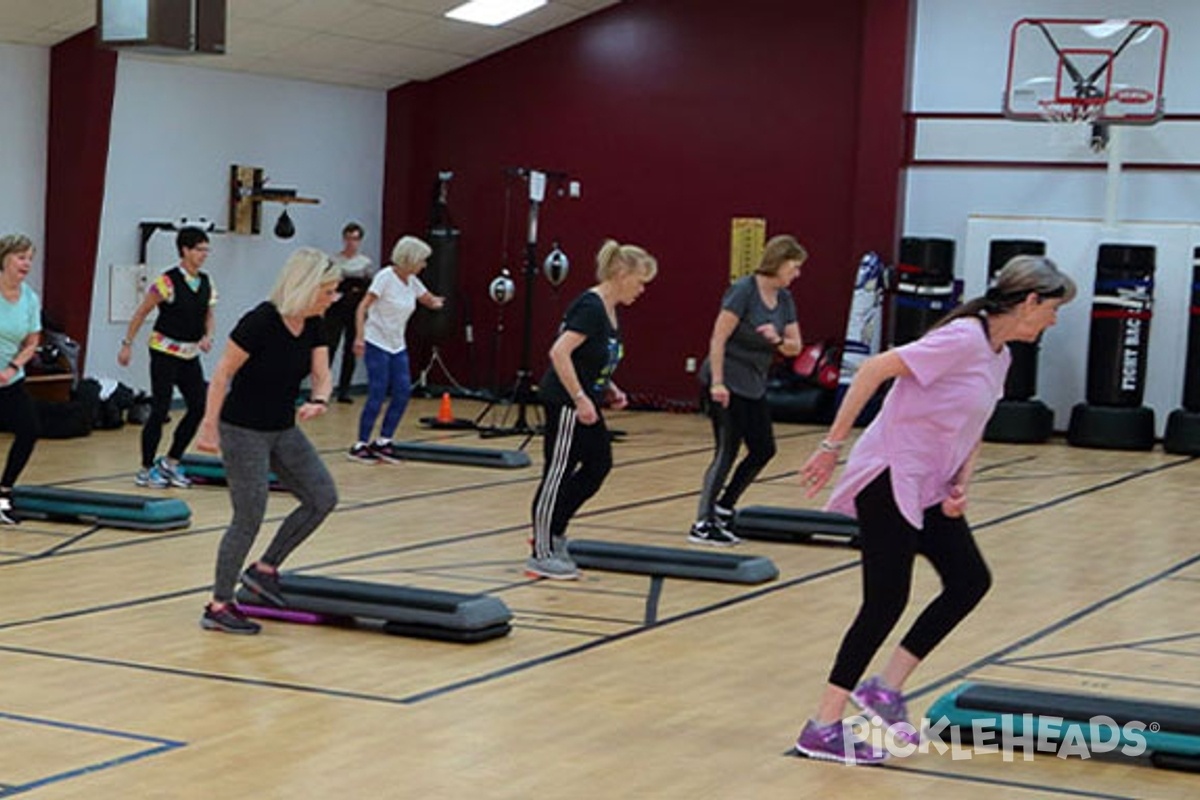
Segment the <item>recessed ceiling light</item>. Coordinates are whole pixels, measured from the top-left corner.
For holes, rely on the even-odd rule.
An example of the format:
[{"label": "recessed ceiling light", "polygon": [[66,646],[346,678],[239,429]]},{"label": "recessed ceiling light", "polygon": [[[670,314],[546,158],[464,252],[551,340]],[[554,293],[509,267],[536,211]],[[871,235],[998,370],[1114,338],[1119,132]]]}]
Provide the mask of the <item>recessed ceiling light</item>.
[{"label": "recessed ceiling light", "polygon": [[498,26],[547,4],[547,0],[471,0],[444,13],[448,18],[490,26]]}]

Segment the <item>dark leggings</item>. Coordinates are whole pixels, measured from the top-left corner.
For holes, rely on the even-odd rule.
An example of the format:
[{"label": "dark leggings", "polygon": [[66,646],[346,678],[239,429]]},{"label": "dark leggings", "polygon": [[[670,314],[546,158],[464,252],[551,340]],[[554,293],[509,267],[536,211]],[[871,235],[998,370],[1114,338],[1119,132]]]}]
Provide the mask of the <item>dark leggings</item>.
[{"label": "dark leggings", "polygon": [[[776,450],[767,398],[751,399],[731,393],[728,408],[709,400],[707,404],[715,441],[714,457],[704,475],[697,513],[697,520],[712,519],[714,503],[731,510],[744,492],[775,454]],[[726,481],[742,442],[746,444],[747,454],[738,465],[731,480]]]},{"label": "dark leggings", "polygon": [[143,427],[141,436],[142,466],[148,468],[153,464],[173,397],[173,388],[178,387],[185,403],[186,412],[175,428],[168,456],[176,461],[182,457],[196,432],[205,412],[207,388],[199,358],[183,359],[151,349],[150,356],[151,393],[151,412]]},{"label": "dark leggings", "polygon": [[612,467],[612,452],[609,434],[602,416],[592,425],[580,423],[574,406],[547,403],[545,407],[544,466],[541,481],[535,494],[532,507],[533,529],[532,554],[536,559],[551,556],[552,541],[564,537],[569,521],[582,505],[598,491]]},{"label": "dark leggings", "polygon": [[917,553],[926,556],[943,582],[942,592],[928,604],[903,639],[900,646],[919,659],[924,659],[980,601],[991,586],[991,575],[977,547],[965,518],[948,518],[937,505],[925,509],[922,530],[911,526],[897,508],[891,486],[890,473],[887,469],[855,497],[862,549],[863,602],[856,618],[845,635],[828,681],[848,691],[856,686],[874,655],[897,623],[909,599],[913,566]]},{"label": "dark leggings", "polygon": [[0,478],[0,487],[12,488],[29,460],[40,432],[39,422],[34,404],[25,387],[24,379],[0,388],[0,418],[5,428],[14,432],[14,440],[8,452],[3,474]]},{"label": "dark leggings", "polygon": [[345,340],[337,389],[338,396],[348,396],[357,361],[353,348],[354,340],[356,336],[356,317],[357,303],[344,303],[345,298],[332,306],[325,314],[326,341],[329,347],[329,359],[332,366],[340,344]]}]

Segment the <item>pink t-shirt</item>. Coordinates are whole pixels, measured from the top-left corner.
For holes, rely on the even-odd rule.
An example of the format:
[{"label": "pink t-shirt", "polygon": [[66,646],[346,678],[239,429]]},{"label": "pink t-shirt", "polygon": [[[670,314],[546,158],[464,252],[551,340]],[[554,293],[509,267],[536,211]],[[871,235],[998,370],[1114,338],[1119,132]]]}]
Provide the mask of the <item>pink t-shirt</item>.
[{"label": "pink t-shirt", "polygon": [[879,413],[851,450],[846,467],[836,485],[825,509],[855,517],[854,497],[883,471],[889,468],[893,495],[904,518],[917,529],[923,528],[923,511],[948,497],[952,480],[977,445],[998,400],[1003,396],[1005,378],[1011,358],[1007,347],[995,353],[978,318],[962,317],[895,350],[913,375],[897,378]]}]

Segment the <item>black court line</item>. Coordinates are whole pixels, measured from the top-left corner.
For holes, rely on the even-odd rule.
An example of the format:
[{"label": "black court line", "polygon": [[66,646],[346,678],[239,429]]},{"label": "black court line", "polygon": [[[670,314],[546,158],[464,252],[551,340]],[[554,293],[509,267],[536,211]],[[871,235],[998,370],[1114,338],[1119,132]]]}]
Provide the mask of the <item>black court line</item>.
[{"label": "black court line", "polygon": [[1173,581],[1194,582],[1200,582],[1200,577],[1182,576],[1175,576],[1169,579]]},{"label": "black court line", "polygon": [[1154,654],[1185,658],[1200,659],[1200,652],[1183,651],[1149,647],[1137,647],[1132,649],[1137,652],[1142,652]]},{"label": "black court line", "polygon": [[591,638],[597,638],[605,635],[596,631],[558,627],[514,620],[511,626],[515,629],[533,630],[544,632],[567,634]]},{"label": "black court line", "polygon": [[32,557],[34,559],[42,559],[56,555],[60,551],[89,537],[102,530],[104,526],[98,525],[93,525],[92,527],[63,541]]},{"label": "black court line", "polygon": [[542,616],[554,618],[571,619],[623,625],[636,625],[641,624],[640,620],[577,613],[571,612],[547,611],[535,609],[523,609],[510,606],[510,611],[516,616]]},{"label": "black court line", "polygon": [[985,667],[999,662],[1006,657],[1023,649],[1053,634],[1061,631],[1103,609],[1156,583],[1177,572],[1200,562],[1200,553],[1080,609],[1047,626],[961,668],[945,675],[907,694],[908,698],[919,697],[939,689]]},{"label": "black court line", "polygon": [[994,666],[1018,670],[1067,675],[1078,677],[1095,678],[1119,682],[1144,684],[1178,688],[1195,689],[1200,689],[1200,682],[1190,682],[1140,676],[1134,676],[1096,670],[1077,669],[1042,666],[1027,664],[995,664]]},{"label": "black court line", "polygon": [[1026,663],[1036,661],[1122,650],[1136,648],[1147,645],[1154,645],[1187,640],[1200,637],[1200,632],[1176,634],[1126,642],[1111,643],[1104,645],[1073,649],[998,660],[997,663],[1009,664]]},{"label": "black court line", "polygon": [[1037,793],[1042,796],[1049,795],[1060,795],[1076,797],[1093,798],[1100,800],[1137,800],[1134,796],[1118,795],[1043,784],[1038,784],[981,776],[974,776],[943,772],[933,769],[907,766],[901,767],[885,764],[880,766],[892,775],[911,773],[924,777],[932,777],[938,779],[1018,789]]}]

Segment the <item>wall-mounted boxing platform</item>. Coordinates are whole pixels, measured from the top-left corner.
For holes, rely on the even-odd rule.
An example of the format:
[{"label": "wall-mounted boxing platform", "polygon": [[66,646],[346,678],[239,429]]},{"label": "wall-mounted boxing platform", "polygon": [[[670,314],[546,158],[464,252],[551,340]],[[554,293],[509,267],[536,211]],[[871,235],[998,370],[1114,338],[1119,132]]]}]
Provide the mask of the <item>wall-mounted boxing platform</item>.
[{"label": "wall-mounted boxing platform", "polygon": [[707,552],[686,549],[584,540],[571,540],[568,545],[570,556],[581,568],[690,579],[755,585],[778,578],[779,571],[772,561],[766,557]]},{"label": "wall-mounted boxing platform", "polygon": [[62,487],[18,486],[13,489],[13,510],[19,518],[75,522],[87,524],[99,524],[119,528],[156,531],[187,527],[191,520],[191,510],[183,500],[171,497],[154,497],[89,491]]},{"label": "wall-mounted boxing platform", "polygon": [[[196,485],[213,486],[227,486],[227,477],[224,463],[220,457],[209,455],[187,453],[178,461],[184,470],[185,475]],[[273,472],[269,474],[270,489],[274,491],[287,491],[281,483]]]},{"label": "wall-mounted boxing platform", "polygon": [[995,734],[989,740],[991,745],[1002,744],[1002,731],[1036,742],[1061,743],[1084,748],[1091,754],[1107,754],[1143,757],[1156,767],[1200,772],[1200,708],[1096,695],[967,682],[938,699],[925,715],[934,727],[944,718],[959,729],[960,734],[969,736],[975,727]]},{"label": "wall-mounted boxing platform", "polygon": [[465,643],[474,643],[505,636],[510,632],[512,614],[503,601],[490,595],[468,594],[282,572],[279,585],[286,605],[277,607],[243,587],[238,590],[237,601],[240,608],[249,616],[312,624],[349,624],[378,629],[391,634]]},{"label": "wall-mounted boxing platform", "polygon": [[803,544],[835,544],[857,547],[859,542],[859,526],[855,519],[839,514],[809,509],[763,506],[748,506],[737,511],[734,521],[734,531],[741,538]]}]

